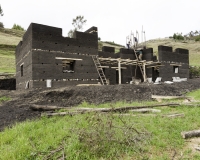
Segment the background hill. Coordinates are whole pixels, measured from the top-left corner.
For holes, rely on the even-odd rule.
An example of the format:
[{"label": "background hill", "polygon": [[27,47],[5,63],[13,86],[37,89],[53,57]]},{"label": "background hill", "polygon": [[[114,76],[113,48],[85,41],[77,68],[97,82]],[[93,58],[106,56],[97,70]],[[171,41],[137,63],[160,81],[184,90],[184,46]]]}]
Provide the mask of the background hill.
[{"label": "background hill", "polygon": [[15,71],[15,50],[16,46],[21,40],[24,33],[25,32],[21,31],[9,29],[0,28],[0,73],[8,72],[9,73],[14,73]]},{"label": "background hill", "polygon": [[[15,48],[16,46],[22,38],[24,31],[21,31],[12,29],[8,29],[0,28],[0,73],[15,73]],[[171,46],[174,48],[172,49],[179,48],[185,48],[189,50],[190,52],[190,65],[193,66],[200,66],[200,43],[199,41],[189,40],[186,41],[182,40],[175,40],[167,38],[163,39],[158,39],[150,40],[146,42],[147,47],[152,47],[154,51],[154,54],[157,55],[158,53],[158,45],[164,45]],[[103,41],[105,42],[100,42],[100,47],[103,46],[110,46],[115,47],[115,52],[119,52],[119,49],[124,47],[125,46],[118,44],[113,43],[115,42],[111,42]]]}]

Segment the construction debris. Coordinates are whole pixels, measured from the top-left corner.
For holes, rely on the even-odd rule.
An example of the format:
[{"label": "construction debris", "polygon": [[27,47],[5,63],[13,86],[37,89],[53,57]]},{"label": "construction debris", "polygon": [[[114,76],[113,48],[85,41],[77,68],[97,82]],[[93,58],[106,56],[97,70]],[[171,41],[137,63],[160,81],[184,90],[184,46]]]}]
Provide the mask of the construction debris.
[{"label": "construction debris", "polygon": [[184,117],[185,116],[184,113],[174,113],[172,114],[162,115],[162,117],[174,118],[179,117]]},{"label": "construction debris", "polygon": [[162,111],[157,109],[141,108],[143,109],[139,109],[131,110],[131,112],[145,113],[150,113],[150,112],[154,113],[158,113]]},{"label": "construction debris", "polygon": [[181,132],[182,137],[185,139],[195,137],[200,137],[200,130],[194,130],[190,131],[187,131]]}]

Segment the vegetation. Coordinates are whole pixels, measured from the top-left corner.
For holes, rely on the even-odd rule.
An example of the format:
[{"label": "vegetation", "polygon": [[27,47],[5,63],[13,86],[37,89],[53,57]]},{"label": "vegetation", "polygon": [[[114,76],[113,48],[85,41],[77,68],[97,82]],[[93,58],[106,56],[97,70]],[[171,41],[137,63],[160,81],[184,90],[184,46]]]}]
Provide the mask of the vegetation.
[{"label": "vegetation", "polygon": [[23,29],[20,25],[14,24],[12,28],[13,29],[18,30],[25,31],[24,28]]},{"label": "vegetation", "polygon": [[190,66],[190,77],[194,77],[192,78],[196,77],[200,77],[200,67],[198,66]]},{"label": "vegetation", "polygon": [[[0,4],[0,16],[3,16],[3,11]],[[0,22],[0,28],[4,28],[4,26],[2,22]]]},{"label": "vegetation", "polygon": [[[199,121],[200,107],[188,107],[186,104],[178,107],[169,107],[157,108],[162,110],[162,112],[144,116],[130,112],[129,111],[130,116],[123,116],[120,114],[103,114],[91,113],[74,116],[55,117],[51,118],[43,117],[34,121],[28,121],[14,125],[14,127],[5,129],[6,130],[0,133],[0,159],[18,160],[19,159],[58,159],[63,156],[68,159],[154,159],[173,159],[174,156],[177,159],[199,159],[200,155],[192,152],[190,148],[187,145],[188,142],[183,140],[180,133],[183,131],[193,130],[199,128]],[[154,104],[158,102],[146,102],[124,103],[120,102],[115,104],[102,104],[97,106],[84,102],[80,107],[97,107],[104,108],[109,107],[128,106]],[[163,117],[162,115],[175,112],[184,113],[186,117],[182,118],[181,117],[172,119]],[[200,89],[187,95],[194,96],[198,100],[200,100]]]},{"label": "vegetation", "polygon": [[5,15],[3,13],[3,11],[0,4],[0,16],[1,16]]},{"label": "vegetation", "polygon": [[73,33],[76,31],[80,31],[84,28],[83,27],[87,21],[87,20],[84,19],[84,16],[78,15],[80,16],[78,16],[74,19],[73,20],[72,24],[74,27],[74,29],[73,29],[68,32],[68,36],[72,38],[73,37]]},{"label": "vegetation", "polygon": [[14,73],[15,71],[15,57],[14,55],[16,46],[14,45],[0,45],[0,60],[1,58],[0,64],[1,68],[0,66],[0,73],[3,72]]},{"label": "vegetation", "polygon": [[3,102],[10,100],[10,98],[5,96],[1,97],[0,98],[0,104]]},{"label": "vegetation", "polygon": [[178,40],[184,40],[184,36],[183,38],[182,33],[176,33],[178,34],[174,33],[173,38],[173,39]]},{"label": "vegetation", "polygon": [[195,41],[200,41],[200,35],[195,37]]}]

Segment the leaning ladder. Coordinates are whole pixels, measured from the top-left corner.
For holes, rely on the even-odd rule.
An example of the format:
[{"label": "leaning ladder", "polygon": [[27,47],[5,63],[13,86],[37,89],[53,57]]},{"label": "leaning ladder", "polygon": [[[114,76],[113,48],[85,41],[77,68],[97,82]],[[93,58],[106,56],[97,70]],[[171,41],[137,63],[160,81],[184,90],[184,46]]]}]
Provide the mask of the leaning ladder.
[{"label": "leaning ladder", "polygon": [[[138,64],[139,59],[138,58],[135,48],[133,47],[134,52],[137,60],[137,66],[139,66],[141,72],[144,80],[145,82],[145,78],[146,72],[145,74],[142,66]],[[146,75],[146,77],[147,77],[147,76]]]},{"label": "leaning ladder", "polygon": [[101,81],[102,83],[102,85],[108,85],[105,75],[99,60],[98,57],[99,56],[92,56],[92,58],[96,67],[98,73]]}]

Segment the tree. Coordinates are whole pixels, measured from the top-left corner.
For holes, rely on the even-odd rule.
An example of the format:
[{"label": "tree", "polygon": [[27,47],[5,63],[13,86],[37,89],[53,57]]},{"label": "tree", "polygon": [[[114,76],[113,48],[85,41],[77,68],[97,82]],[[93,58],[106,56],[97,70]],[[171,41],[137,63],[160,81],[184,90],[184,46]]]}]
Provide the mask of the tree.
[{"label": "tree", "polygon": [[200,33],[196,30],[194,33],[196,36]]},{"label": "tree", "polygon": [[3,11],[0,4],[0,16],[1,16],[5,15],[3,13]]},{"label": "tree", "polygon": [[24,27],[23,29],[20,25],[14,24],[12,28],[12,29],[24,31]]},{"label": "tree", "polygon": [[73,37],[73,33],[76,31],[79,31],[83,29],[83,27],[87,21],[87,20],[84,19],[84,16],[78,15],[80,16],[76,16],[75,20],[74,18],[72,24],[74,27],[74,29],[72,29],[68,32],[68,36],[71,37]]}]

